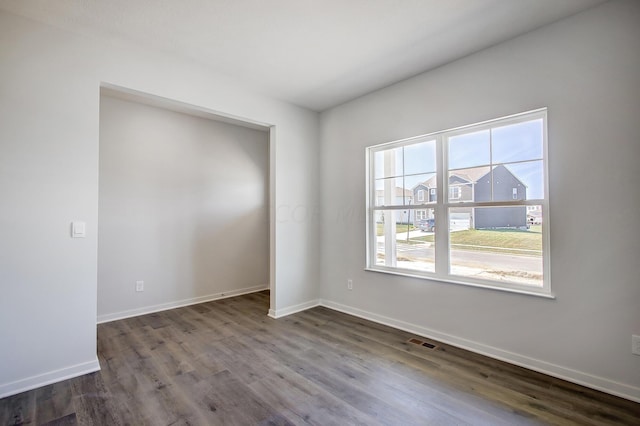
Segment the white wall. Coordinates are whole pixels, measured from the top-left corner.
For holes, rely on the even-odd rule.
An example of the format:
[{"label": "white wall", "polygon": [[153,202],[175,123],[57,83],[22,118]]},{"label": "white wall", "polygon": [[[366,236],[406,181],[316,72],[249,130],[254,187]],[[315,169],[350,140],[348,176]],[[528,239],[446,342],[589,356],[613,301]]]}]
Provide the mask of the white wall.
[{"label": "white wall", "polygon": [[[120,86],[275,126],[272,159],[275,196],[269,209],[275,213],[275,288],[271,308],[276,312],[318,298],[318,216],[293,217],[291,213],[297,206],[312,211],[318,200],[318,114],[249,91],[236,83],[196,64],[128,45],[77,35],[2,12],[0,16],[0,174],[0,226],[2,234],[0,244],[0,396],[96,369],[98,179],[99,89],[102,82]],[[88,233],[86,239],[71,239],[69,229],[71,220],[86,220]]]},{"label": "white wall", "polygon": [[[322,252],[321,271],[322,298],[325,304],[561,376],[640,401],[640,357],[631,353],[631,334],[640,334],[640,284],[637,266],[640,249],[640,143],[640,1],[614,1],[324,112],[321,117]],[[546,106],[549,110],[551,277],[555,300],[363,271],[365,263],[365,147]],[[354,279],[353,291],[346,291],[346,278]]]},{"label": "white wall", "polygon": [[[269,137],[267,129],[257,130],[101,95],[100,109],[98,264],[98,321],[114,319],[186,303],[200,301],[269,288]],[[135,283],[143,279],[145,286],[144,292],[135,292]]]}]

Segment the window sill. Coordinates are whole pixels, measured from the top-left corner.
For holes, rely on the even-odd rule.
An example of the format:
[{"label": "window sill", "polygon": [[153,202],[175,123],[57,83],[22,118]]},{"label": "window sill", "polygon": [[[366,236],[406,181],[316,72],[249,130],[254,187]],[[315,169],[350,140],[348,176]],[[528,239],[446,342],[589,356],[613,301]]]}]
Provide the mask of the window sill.
[{"label": "window sill", "polygon": [[367,267],[363,270],[370,272],[373,272],[419,279],[451,284],[480,288],[491,290],[513,293],[550,299],[556,299],[555,295],[550,292],[532,291],[524,289],[496,286],[490,284],[486,284],[462,281],[453,279],[411,273],[410,271],[400,270],[392,270]]}]

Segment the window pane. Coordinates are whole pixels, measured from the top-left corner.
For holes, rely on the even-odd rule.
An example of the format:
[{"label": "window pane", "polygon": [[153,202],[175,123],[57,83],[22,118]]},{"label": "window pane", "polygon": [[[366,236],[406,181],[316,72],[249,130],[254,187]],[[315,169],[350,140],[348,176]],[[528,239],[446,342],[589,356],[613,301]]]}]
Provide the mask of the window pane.
[{"label": "window pane", "polygon": [[525,200],[527,199],[527,187],[511,169],[512,165],[506,166],[500,165],[493,168],[492,176],[493,182],[493,201],[502,201]]},{"label": "window pane", "polygon": [[436,183],[437,183],[436,174],[430,174],[414,175],[405,177],[405,189],[410,190],[412,194],[412,204],[421,204],[432,203],[436,201],[435,193]]},{"label": "window pane", "polygon": [[436,149],[435,140],[408,145],[404,147],[404,171],[405,175],[431,173],[436,172]]},{"label": "window pane", "polygon": [[[524,185],[526,196],[519,196],[519,200],[527,199],[530,200],[543,199],[545,195],[544,192],[544,176],[543,161],[535,161],[512,164],[508,164],[504,166],[516,179]],[[496,174],[494,169],[494,182]]]},{"label": "window pane", "polygon": [[375,179],[402,176],[403,174],[403,148],[401,147],[389,149],[375,152],[374,158]]},{"label": "window pane", "polygon": [[413,270],[435,272],[434,230],[435,222],[434,209],[408,209],[406,210],[388,210],[378,211],[374,213],[376,225],[376,251],[375,264],[378,265]]},{"label": "window pane", "polygon": [[375,179],[379,179],[384,177],[384,155],[383,151],[378,151],[374,152],[374,161],[373,165],[374,175]]},{"label": "window pane", "polygon": [[449,231],[464,231],[469,230],[472,226],[472,218],[473,208],[467,207],[469,208],[451,208],[449,216]]},{"label": "window pane", "polygon": [[[517,207],[491,207],[460,209],[450,208],[450,274],[500,282],[507,282],[541,287],[543,283],[542,232],[542,206],[519,206]],[[465,214],[469,219],[469,227],[461,226],[453,227],[453,220],[460,220]]]},{"label": "window pane", "polygon": [[448,139],[449,169],[466,168],[490,164],[490,133],[488,129],[480,132],[469,133],[452,137]]},{"label": "window pane", "polygon": [[492,129],[492,159],[493,163],[501,163],[542,159],[543,157],[543,122],[541,118],[537,120],[529,121]]},{"label": "window pane", "polygon": [[491,180],[490,167],[477,167],[473,168],[463,169],[449,172],[449,192],[448,197],[450,202],[490,201],[491,193]]},{"label": "window pane", "polygon": [[375,181],[376,191],[375,197],[376,199],[376,206],[391,206],[404,205],[405,201],[405,195],[412,199],[412,192],[409,190],[405,190],[403,186],[403,178],[389,178],[387,179],[379,179]]}]

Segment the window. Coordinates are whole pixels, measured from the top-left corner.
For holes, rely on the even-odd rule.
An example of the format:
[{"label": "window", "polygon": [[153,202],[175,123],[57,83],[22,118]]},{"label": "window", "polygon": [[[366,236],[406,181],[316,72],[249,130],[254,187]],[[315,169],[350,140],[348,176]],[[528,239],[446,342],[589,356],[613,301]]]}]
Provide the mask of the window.
[{"label": "window", "polygon": [[415,217],[417,222],[427,219],[427,211],[425,210],[416,210],[416,212]]},{"label": "window", "polygon": [[449,190],[449,198],[453,200],[454,199],[460,199],[461,197],[461,189],[459,186],[455,186],[451,187],[450,185]]},{"label": "window", "polygon": [[[548,230],[542,218],[548,214],[546,167],[546,108],[455,129],[367,148],[368,169],[367,256],[367,269],[377,271],[421,277],[456,283],[543,295],[550,295]],[[429,197],[425,197],[423,188],[428,188]],[[416,204],[411,202],[416,193]]]}]

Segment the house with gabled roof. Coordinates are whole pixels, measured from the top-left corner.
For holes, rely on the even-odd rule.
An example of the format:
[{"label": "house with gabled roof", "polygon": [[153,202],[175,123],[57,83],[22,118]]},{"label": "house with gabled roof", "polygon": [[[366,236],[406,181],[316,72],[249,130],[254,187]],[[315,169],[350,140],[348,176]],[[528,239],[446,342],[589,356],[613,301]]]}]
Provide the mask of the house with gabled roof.
[{"label": "house with gabled roof", "polygon": [[409,205],[413,203],[413,198],[414,192],[409,189],[405,189],[401,187],[395,187],[391,199],[392,199],[391,203],[385,203],[385,191],[381,189],[376,191],[376,204],[379,205],[400,205],[407,204]]},{"label": "house with gabled roof", "polygon": [[[478,167],[449,172],[449,199],[451,203],[470,201],[494,201],[523,200],[527,199],[527,186],[504,165],[499,165],[491,167]],[[467,215],[470,228],[480,229],[499,228],[518,228],[527,226],[527,211],[525,206],[515,206],[513,207],[485,207],[463,208],[457,209],[456,215]],[[436,202],[437,196],[437,183],[435,176],[418,184],[413,189],[415,204],[424,204]],[[433,214],[433,210],[428,209],[416,214],[416,220],[429,219]]]}]

